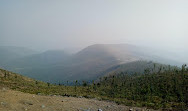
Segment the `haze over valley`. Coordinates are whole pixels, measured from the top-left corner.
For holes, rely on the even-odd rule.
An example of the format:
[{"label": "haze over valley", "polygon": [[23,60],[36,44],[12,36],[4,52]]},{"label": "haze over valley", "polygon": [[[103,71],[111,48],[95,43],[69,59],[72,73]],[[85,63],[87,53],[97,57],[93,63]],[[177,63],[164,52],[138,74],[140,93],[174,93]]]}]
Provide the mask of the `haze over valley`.
[{"label": "haze over valley", "polygon": [[[108,69],[119,65],[137,61],[152,61],[164,64],[168,64],[180,66],[184,62],[180,62],[173,58],[173,56],[168,58],[162,55],[160,55],[151,52],[155,51],[150,49],[127,44],[96,44],[87,47],[82,50],[72,54],[66,52],[62,50],[51,50],[40,53],[38,53],[29,49],[24,48],[20,47],[2,47],[1,49],[3,53],[0,54],[5,55],[0,59],[5,60],[1,66],[6,69],[40,80],[53,83],[66,83],[66,81],[72,81],[77,80],[81,81],[85,80],[87,81],[91,81],[103,76],[108,73]],[[23,54],[20,53],[25,51],[25,53]],[[9,54],[11,56],[5,56]],[[14,50],[11,49],[14,48]]]},{"label": "haze over valley", "polygon": [[[34,0],[30,1],[18,0],[1,0],[0,3],[0,93],[0,110],[16,110],[25,109],[34,110],[39,109],[47,111],[58,111],[65,110],[94,111],[92,110],[102,111],[102,107],[105,111],[118,110],[129,110],[129,111],[145,109],[158,110],[187,110],[188,103],[187,99],[188,73],[188,43],[188,0],[145,0],[141,1],[137,0],[70,0],[56,0],[52,1],[48,0]],[[37,96],[35,101],[22,100],[24,96],[30,98],[35,94]],[[76,107],[71,106],[71,101],[82,101],[85,105],[80,105],[79,102],[74,102]],[[12,104],[12,98],[7,99],[4,95],[10,95],[17,100]],[[68,102],[58,100],[70,98],[69,97],[73,98]],[[110,101],[109,104],[105,102],[100,102],[97,100],[105,100]],[[46,98],[50,98],[51,101],[45,102]],[[11,104],[19,105],[18,109]],[[58,104],[49,105],[53,101]],[[89,102],[91,98],[96,99],[91,101],[92,105]],[[99,105],[101,108],[96,105],[102,103],[106,105]],[[13,95],[20,94],[20,98]],[[50,97],[57,94],[57,98]],[[43,101],[35,105],[39,100]],[[65,95],[67,98],[60,98]],[[45,94],[45,98],[40,96]],[[65,104],[69,107],[64,108]],[[132,109],[133,105],[137,107]],[[119,104],[124,105],[118,107]],[[84,109],[78,107],[86,107]],[[15,90],[20,92],[12,91]]]}]

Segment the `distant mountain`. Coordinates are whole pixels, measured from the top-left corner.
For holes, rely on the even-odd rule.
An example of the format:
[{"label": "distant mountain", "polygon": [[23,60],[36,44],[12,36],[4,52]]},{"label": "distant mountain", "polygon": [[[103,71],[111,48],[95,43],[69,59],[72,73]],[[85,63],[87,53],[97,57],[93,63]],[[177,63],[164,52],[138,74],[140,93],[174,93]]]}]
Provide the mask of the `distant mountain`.
[{"label": "distant mountain", "polygon": [[136,50],[135,46],[125,44],[115,45],[109,45],[98,44],[87,47],[74,55],[68,60],[64,63],[58,64],[54,66],[48,68],[48,70],[41,70],[41,68],[36,69],[38,70],[40,74],[44,74],[45,78],[43,79],[43,77],[37,78],[45,81],[65,81],[70,80],[68,81],[79,80],[85,80],[89,81],[90,80],[94,80],[101,76],[101,73],[108,69],[109,68],[115,66],[119,64],[126,63],[139,60],[141,59],[141,56],[138,56],[132,52]]},{"label": "distant mountain", "polygon": [[6,67],[6,69],[29,76],[30,77],[37,79],[54,83],[70,81],[79,80],[79,81],[86,80],[88,81],[95,80],[100,77],[103,76],[112,70],[108,70],[111,68],[116,67],[119,65],[128,63],[141,60],[141,61],[146,60],[152,60],[156,62],[162,63],[169,64],[170,62],[175,63],[173,60],[169,60],[165,58],[159,56],[154,53],[152,53],[152,50],[132,45],[126,44],[96,44],[87,47],[75,54],[70,55],[64,52],[59,50],[49,51],[43,53],[26,56],[19,59],[12,60]]},{"label": "distant mountain", "polygon": [[23,58],[22,57],[37,53],[36,51],[23,47],[9,46],[0,46],[0,66],[3,66],[8,62],[19,58]]},{"label": "distant mountain", "polygon": [[[7,62],[6,66],[5,64],[5,68],[15,72],[20,73],[27,76],[39,79],[44,77],[46,73],[46,72],[50,72],[50,68],[51,68],[57,65],[57,64],[61,64],[68,60],[68,59],[72,56],[61,50],[50,50],[42,53],[36,54],[25,56],[21,58],[16,59],[9,62]],[[51,76],[53,76],[53,73],[51,73]],[[54,72],[56,72],[55,70]]]},{"label": "distant mountain", "polygon": [[45,67],[51,65],[57,65],[55,64],[61,63],[66,60],[70,57],[70,55],[61,50],[48,50],[50,51],[46,51],[42,53],[29,55],[21,58],[15,59],[17,60],[12,61],[9,63],[9,67],[16,67],[14,68],[19,67]]}]

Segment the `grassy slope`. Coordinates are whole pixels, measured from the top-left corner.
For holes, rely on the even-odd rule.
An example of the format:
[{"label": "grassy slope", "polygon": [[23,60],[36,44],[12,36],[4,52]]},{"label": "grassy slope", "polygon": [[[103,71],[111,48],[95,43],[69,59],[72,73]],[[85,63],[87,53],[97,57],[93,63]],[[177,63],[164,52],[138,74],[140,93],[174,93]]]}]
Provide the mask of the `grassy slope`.
[{"label": "grassy slope", "polygon": [[89,98],[96,98],[100,97],[98,93],[95,92],[97,91],[92,91],[92,86],[82,87],[84,86],[79,86],[79,83],[74,83],[77,85],[75,86],[70,86],[58,85],[50,84],[40,81],[35,80],[12,72],[10,72],[6,70],[0,69],[0,86],[7,87],[11,89],[21,91],[27,93],[35,94],[48,95],[54,95],[71,96],[77,97],[81,96]]},{"label": "grassy slope", "polygon": [[[52,95],[73,96],[77,97],[81,96],[89,98],[94,98],[114,101],[120,104],[143,107],[142,106],[150,107],[155,109],[162,108],[184,109],[188,109],[187,104],[186,95],[187,89],[186,89],[188,82],[188,72],[186,72],[182,76],[179,70],[177,73],[165,72],[157,74],[148,74],[131,77],[119,75],[115,77],[111,76],[103,79],[100,83],[89,85],[84,86],[86,87],[80,86],[72,86],[56,85],[48,84],[43,82],[32,79],[1,69],[0,70],[0,86],[8,87],[12,89],[28,93],[37,94]],[[176,84],[177,92],[173,90],[174,82],[174,77],[178,81]],[[151,85],[153,89],[155,93],[151,93]],[[151,82],[153,84],[147,84]],[[163,98],[167,94],[169,95]],[[74,84],[79,84],[78,82]]]}]

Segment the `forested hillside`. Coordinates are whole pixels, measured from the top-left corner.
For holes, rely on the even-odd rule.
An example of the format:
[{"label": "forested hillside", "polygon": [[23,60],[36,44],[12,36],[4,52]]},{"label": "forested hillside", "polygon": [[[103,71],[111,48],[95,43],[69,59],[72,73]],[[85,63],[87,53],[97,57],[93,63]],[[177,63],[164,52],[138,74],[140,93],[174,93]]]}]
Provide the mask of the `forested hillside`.
[{"label": "forested hillside", "polygon": [[152,61],[147,61],[139,60],[141,61],[136,61],[127,63],[114,66],[108,69],[104,72],[103,71],[104,76],[113,75],[115,75],[119,73],[122,73],[130,75],[133,74],[144,74],[145,72],[150,73],[156,73],[160,71],[161,72],[165,72],[163,71],[178,69],[178,67],[177,66],[173,66],[164,64],[157,63]]},{"label": "forested hillside", "polygon": [[[107,97],[116,98],[123,98],[127,100],[131,100],[133,101],[128,104],[134,104],[143,106],[147,106],[155,108],[163,107],[164,108],[171,108],[169,107],[176,109],[187,108],[188,102],[188,68],[187,69],[185,64],[184,66],[183,64],[182,69],[170,69],[170,65],[168,69],[163,70],[165,71],[161,71],[161,67],[160,66],[157,72],[149,73],[150,71],[149,69],[145,70],[144,74],[142,75],[137,75],[136,73],[132,75],[125,73],[119,73],[115,75],[112,75],[108,77],[105,77],[98,83],[101,95],[106,95]],[[128,102],[123,100],[124,101],[120,101],[120,103],[126,102]]]}]

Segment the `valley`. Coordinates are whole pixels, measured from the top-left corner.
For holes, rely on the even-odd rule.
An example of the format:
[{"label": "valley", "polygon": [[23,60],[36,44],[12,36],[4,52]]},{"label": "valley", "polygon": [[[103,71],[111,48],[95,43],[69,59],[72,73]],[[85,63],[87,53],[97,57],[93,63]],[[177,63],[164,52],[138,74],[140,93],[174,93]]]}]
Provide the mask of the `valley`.
[{"label": "valley", "polygon": [[59,83],[66,84],[66,81],[72,82],[76,80],[80,81],[92,81],[104,76],[109,73],[113,67],[117,67],[122,64],[127,64],[129,67],[129,63],[139,61],[152,61],[163,64],[179,64],[180,67],[183,63],[179,63],[172,59],[168,59],[151,53],[151,49],[149,50],[145,48],[127,44],[96,44],[87,47],[80,51],[76,53],[72,54],[67,53],[61,50],[50,50],[45,52],[32,54],[27,52],[31,50],[25,51],[24,55],[18,57],[17,56],[20,52],[13,51],[9,49],[0,53],[5,55],[11,52],[16,54],[11,54],[11,56],[16,56],[16,57],[0,56],[0,57],[4,62],[0,66],[5,69],[15,72],[19,73],[26,76],[47,82],[54,83]]},{"label": "valley", "polygon": [[0,0],[0,111],[188,111],[188,43],[188,0],[86,0]]}]

